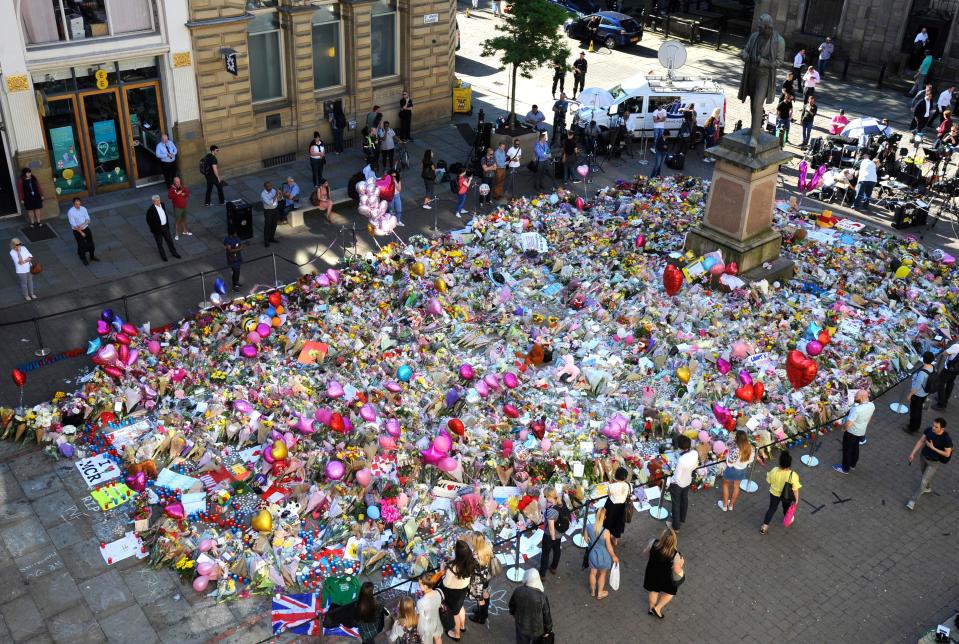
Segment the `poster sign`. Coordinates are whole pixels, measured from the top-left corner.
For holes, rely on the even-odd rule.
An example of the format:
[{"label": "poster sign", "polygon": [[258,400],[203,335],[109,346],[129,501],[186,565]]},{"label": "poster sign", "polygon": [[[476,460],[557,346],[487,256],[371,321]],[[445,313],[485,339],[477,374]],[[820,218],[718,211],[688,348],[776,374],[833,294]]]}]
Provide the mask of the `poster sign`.
[{"label": "poster sign", "polygon": [[73,126],[61,126],[63,127],[51,128],[49,131],[50,140],[57,169],[61,171],[65,169],[77,167],[79,164],[76,151],[73,129]]},{"label": "poster sign", "polygon": [[77,461],[76,466],[87,485],[92,488],[119,477],[121,473],[119,467],[105,454],[99,454],[94,456]]},{"label": "poster sign", "polygon": [[101,163],[117,160],[119,157],[119,150],[116,137],[116,124],[113,118],[93,123],[93,129],[94,139],[98,160]]},{"label": "poster sign", "polygon": [[237,53],[229,53],[225,55],[225,68],[227,72],[235,76],[239,75],[238,74],[237,59]]}]

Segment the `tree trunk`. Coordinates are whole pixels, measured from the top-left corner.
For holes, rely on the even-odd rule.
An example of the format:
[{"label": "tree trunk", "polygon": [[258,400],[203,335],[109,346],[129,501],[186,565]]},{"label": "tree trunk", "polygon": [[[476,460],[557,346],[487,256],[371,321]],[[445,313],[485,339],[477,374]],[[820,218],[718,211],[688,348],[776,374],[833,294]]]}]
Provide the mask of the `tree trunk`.
[{"label": "tree trunk", "polygon": [[510,120],[511,129],[516,127],[516,115],[515,111],[516,95],[517,75],[518,69],[515,63],[512,67],[511,84]]}]

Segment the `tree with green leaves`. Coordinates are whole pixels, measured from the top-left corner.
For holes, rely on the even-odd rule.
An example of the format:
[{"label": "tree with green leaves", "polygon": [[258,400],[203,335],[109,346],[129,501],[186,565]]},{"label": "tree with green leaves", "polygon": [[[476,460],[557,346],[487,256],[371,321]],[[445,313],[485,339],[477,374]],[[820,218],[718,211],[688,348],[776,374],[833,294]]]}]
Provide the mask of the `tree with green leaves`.
[{"label": "tree with green leaves", "polygon": [[530,79],[533,70],[558,60],[568,60],[571,50],[566,46],[560,29],[567,17],[567,12],[562,8],[545,0],[524,0],[511,4],[503,22],[495,28],[501,34],[483,42],[483,56],[499,55],[504,68],[511,67],[510,125],[515,127],[515,111],[517,75]]}]

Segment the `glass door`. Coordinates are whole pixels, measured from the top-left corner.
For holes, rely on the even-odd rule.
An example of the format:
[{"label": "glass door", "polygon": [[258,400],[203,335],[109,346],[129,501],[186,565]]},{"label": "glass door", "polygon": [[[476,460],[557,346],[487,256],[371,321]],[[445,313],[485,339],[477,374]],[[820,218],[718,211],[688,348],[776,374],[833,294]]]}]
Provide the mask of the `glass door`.
[{"label": "glass door", "polygon": [[84,149],[81,143],[78,112],[75,98],[71,96],[66,98],[50,99],[46,105],[43,123],[47,148],[50,154],[55,188],[58,198],[71,198],[75,196],[84,196],[89,193]]},{"label": "glass door", "polygon": [[115,88],[107,91],[82,94],[81,99],[83,117],[82,121],[91,154],[87,165],[88,173],[98,193],[129,186],[130,178],[126,150],[119,144],[123,140],[123,128],[120,116],[119,93]]},{"label": "glass door", "polygon": [[135,185],[140,186],[158,182],[163,180],[160,162],[156,154],[156,149],[164,129],[164,123],[159,85],[156,81],[140,85],[124,87],[125,107],[127,117],[129,137],[128,147],[132,161],[132,175],[135,181]]}]

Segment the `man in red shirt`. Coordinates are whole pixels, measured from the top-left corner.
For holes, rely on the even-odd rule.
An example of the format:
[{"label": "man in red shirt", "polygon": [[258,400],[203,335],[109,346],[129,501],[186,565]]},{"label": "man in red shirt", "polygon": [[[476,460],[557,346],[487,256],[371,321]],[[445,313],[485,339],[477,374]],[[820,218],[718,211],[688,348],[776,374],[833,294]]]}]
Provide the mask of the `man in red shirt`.
[{"label": "man in red shirt", "polygon": [[186,213],[187,203],[189,196],[189,190],[181,181],[180,177],[174,177],[173,182],[168,190],[168,197],[172,203],[174,211],[175,221],[174,230],[175,240],[179,240],[181,232],[188,237],[194,234],[187,231],[186,222]]}]

